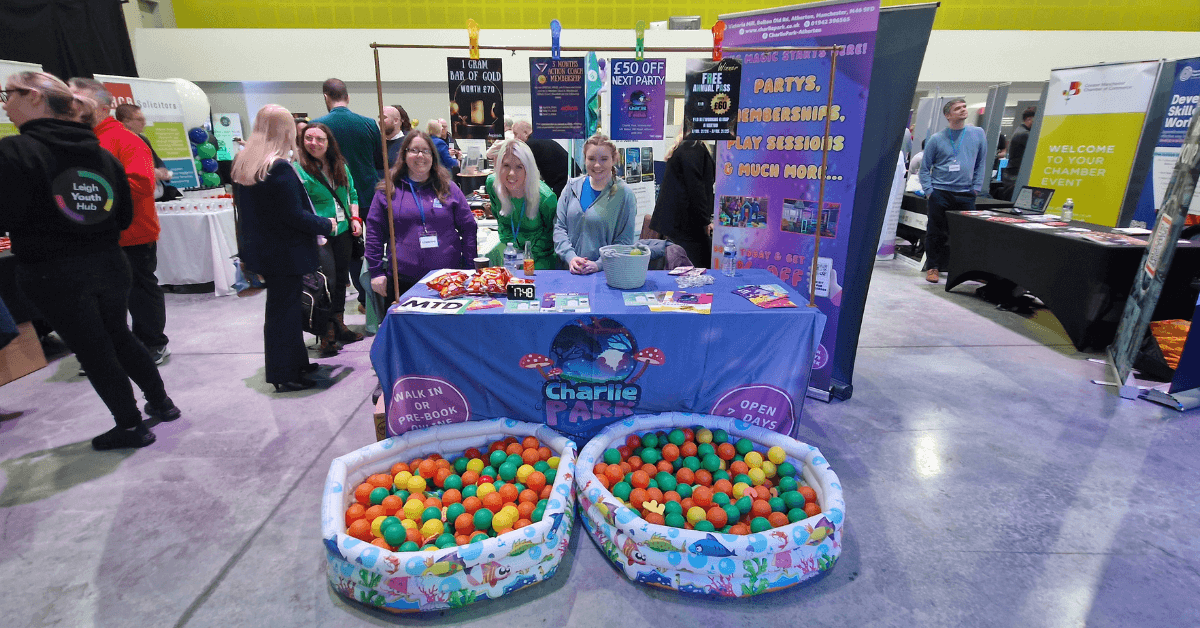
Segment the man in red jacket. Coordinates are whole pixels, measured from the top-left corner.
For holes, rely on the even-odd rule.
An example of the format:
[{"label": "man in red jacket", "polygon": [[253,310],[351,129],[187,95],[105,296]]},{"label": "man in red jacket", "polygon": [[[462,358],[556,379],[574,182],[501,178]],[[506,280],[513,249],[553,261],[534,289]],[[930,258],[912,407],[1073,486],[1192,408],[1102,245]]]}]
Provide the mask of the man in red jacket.
[{"label": "man in red jacket", "polygon": [[157,263],[157,244],[160,228],[154,203],[155,175],[151,149],[136,135],[111,116],[113,97],[103,84],[92,79],[74,78],[69,82],[72,90],[95,101],[97,106],[91,122],[102,146],[116,157],[125,167],[134,205],[134,216],[132,225],[121,233],[120,243],[129,261],[132,277],[132,285],[128,298],[128,308],[133,322],[132,331],[150,352],[156,364],[162,364],[169,354],[168,339],[165,334],[166,312],[164,294],[155,274]]}]

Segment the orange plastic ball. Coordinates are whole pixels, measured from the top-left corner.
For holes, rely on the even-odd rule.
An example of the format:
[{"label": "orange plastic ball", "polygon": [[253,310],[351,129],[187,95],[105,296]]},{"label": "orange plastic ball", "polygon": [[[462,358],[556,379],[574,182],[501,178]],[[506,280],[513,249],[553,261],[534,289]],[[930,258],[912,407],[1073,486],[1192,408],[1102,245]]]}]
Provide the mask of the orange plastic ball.
[{"label": "orange plastic ball", "polygon": [[643,507],[644,503],[647,499],[647,491],[643,488],[635,488],[630,492],[629,503],[633,508],[639,509]]},{"label": "orange plastic ball", "polygon": [[356,487],[355,492],[355,498],[357,502],[365,506],[370,506],[370,494],[376,487],[371,484],[364,482]]},{"label": "orange plastic ball", "polygon": [[464,508],[464,512],[472,514],[475,513],[478,509],[482,507],[482,500],[475,496],[465,497],[462,503]]},{"label": "orange plastic ball", "polygon": [[366,508],[361,504],[355,503],[348,508],[345,515],[345,521],[347,526],[348,526],[355,521],[361,519],[365,516],[365,512]]},{"label": "orange plastic ball", "polygon": [[632,487],[644,489],[648,487],[649,485],[650,476],[646,472],[639,469],[631,474],[630,483]]},{"label": "orange plastic ball", "polygon": [[459,503],[462,501],[461,491],[457,489],[447,489],[443,494],[441,499],[443,506],[448,506],[452,504]]},{"label": "orange plastic ball", "polygon": [[389,495],[382,500],[380,505],[383,506],[386,515],[389,516],[393,515],[403,507],[403,501],[398,495]]},{"label": "orange plastic ball", "polygon": [[535,437],[531,436],[527,436],[522,440],[521,444],[524,449],[531,449],[536,450],[540,445],[539,440]]},{"label": "orange plastic ball", "polygon": [[[707,510],[706,519],[715,527],[719,529],[724,527],[728,520],[728,515],[722,507],[718,506],[712,506]],[[784,518],[786,522],[786,514]]]}]

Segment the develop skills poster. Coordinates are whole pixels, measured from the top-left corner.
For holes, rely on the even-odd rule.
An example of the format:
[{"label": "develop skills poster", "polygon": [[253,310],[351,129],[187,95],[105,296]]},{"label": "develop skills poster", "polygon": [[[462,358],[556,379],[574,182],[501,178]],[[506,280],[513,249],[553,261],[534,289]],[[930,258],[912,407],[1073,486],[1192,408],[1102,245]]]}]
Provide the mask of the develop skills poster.
[{"label": "develop skills poster", "polygon": [[665,121],[666,89],[666,59],[612,59],[611,93],[612,119],[612,140],[662,140]]},{"label": "develop skills poster", "polygon": [[[1151,170],[1143,187],[1131,225],[1151,228],[1163,201],[1166,190],[1181,152],[1181,148],[1192,116],[1200,105],[1200,57],[1177,61],[1172,92],[1154,153]],[[1200,213],[1200,187],[1190,205],[1190,213]]]},{"label": "develop skills poster", "polygon": [[[879,0],[870,0],[809,8],[795,7],[726,18],[725,45],[729,47],[775,46],[794,47],[839,45],[845,47],[838,57],[832,109],[827,113],[831,56],[823,51],[726,52],[742,61],[741,100],[738,113],[738,140],[718,141],[713,268],[718,267],[720,246],[727,241],[737,246],[739,267],[765,268],[807,297],[817,237],[821,237],[815,303],[827,318],[822,340],[815,352],[810,388],[828,392],[831,384],[831,352],[835,344],[850,226],[879,12]],[[827,168],[821,171],[822,145],[826,114],[831,120]],[[826,179],[824,203],[818,208],[820,177]]]}]

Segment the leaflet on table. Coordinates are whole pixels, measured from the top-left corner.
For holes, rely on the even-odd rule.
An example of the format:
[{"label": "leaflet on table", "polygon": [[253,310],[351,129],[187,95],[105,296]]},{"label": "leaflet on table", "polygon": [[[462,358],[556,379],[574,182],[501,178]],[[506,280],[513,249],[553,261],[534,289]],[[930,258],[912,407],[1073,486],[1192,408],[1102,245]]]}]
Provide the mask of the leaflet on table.
[{"label": "leaflet on table", "polygon": [[434,297],[410,296],[393,306],[390,311],[395,313],[410,314],[462,314],[473,300],[469,298],[445,299]]},{"label": "leaflet on table", "polygon": [[1103,244],[1143,246],[1147,244],[1146,240],[1136,238],[1121,234],[1090,231],[1089,232],[1073,234],[1084,239]]},{"label": "leaflet on table", "polygon": [[521,300],[514,300],[510,299],[505,303],[504,308],[505,313],[539,313],[541,310],[537,301]]},{"label": "leaflet on table", "polygon": [[540,306],[540,311],[545,312],[570,313],[591,313],[589,294],[569,292],[567,293],[547,293],[543,294]]},{"label": "leaflet on table", "polygon": [[499,308],[503,308],[505,303],[493,298],[472,298],[470,303],[467,307],[467,311],[472,311],[484,309]]},{"label": "leaflet on table", "polygon": [[624,305],[628,307],[633,306],[649,306],[658,305],[659,303],[655,292],[626,292],[622,294],[624,301]]},{"label": "leaflet on table", "polygon": [[692,293],[668,291],[654,293],[658,304],[649,306],[650,312],[684,312],[702,314],[710,314],[713,294],[709,293]]},{"label": "leaflet on table", "polygon": [[1016,225],[1023,228],[1034,230],[1049,229],[1054,229],[1054,226],[1049,224],[1032,222],[1027,222]]},{"label": "leaflet on table", "polygon": [[752,285],[742,286],[732,291],[732,292],[749,300],[758,307],[765,308],[793,308],[798,307],[790,299],[786,289],[776,284],[765,284],[763,285]]}]

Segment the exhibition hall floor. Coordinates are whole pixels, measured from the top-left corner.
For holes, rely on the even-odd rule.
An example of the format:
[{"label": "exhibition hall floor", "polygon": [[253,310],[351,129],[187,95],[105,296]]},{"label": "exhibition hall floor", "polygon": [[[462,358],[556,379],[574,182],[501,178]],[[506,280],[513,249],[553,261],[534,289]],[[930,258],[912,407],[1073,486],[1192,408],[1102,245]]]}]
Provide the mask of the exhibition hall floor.
[{"label": "exhibition hall floor", "polygon": [[159,441],[142,451],[92,452],[88,440],[113,424],[71,355],[0,389],[0,624],[8,627],[468,625],[473,626],[906,626],[1200,626],[1200,415],[1177,413],[1143,401],[1120,400],[1113,389],[1092,385],[1104,369],[1076,352],[1053,317],[1043,310],[1030,319],[997,310],[971,295],[972,284],[947,293],[901,262],[880,262],[875,269],[856,365],[852,400],[830,404],[806,402],[799,437],[821,448],[844,485],[847,513],[841,560],[823,577],[777,593],[746,599],[699,599],[633,584],[617,573],[577,524],[557,577],[500,599],[428,616],[395,616],[366,609],[333,593],[326,577],[318,509],[330,460],[373,441],[369,339],[323,362],[324,388],[275,395],[263,381],[262,322],[265,299],[168,294],[168,330],[173,354],[160,370],[184,418],[153,427]]}]

